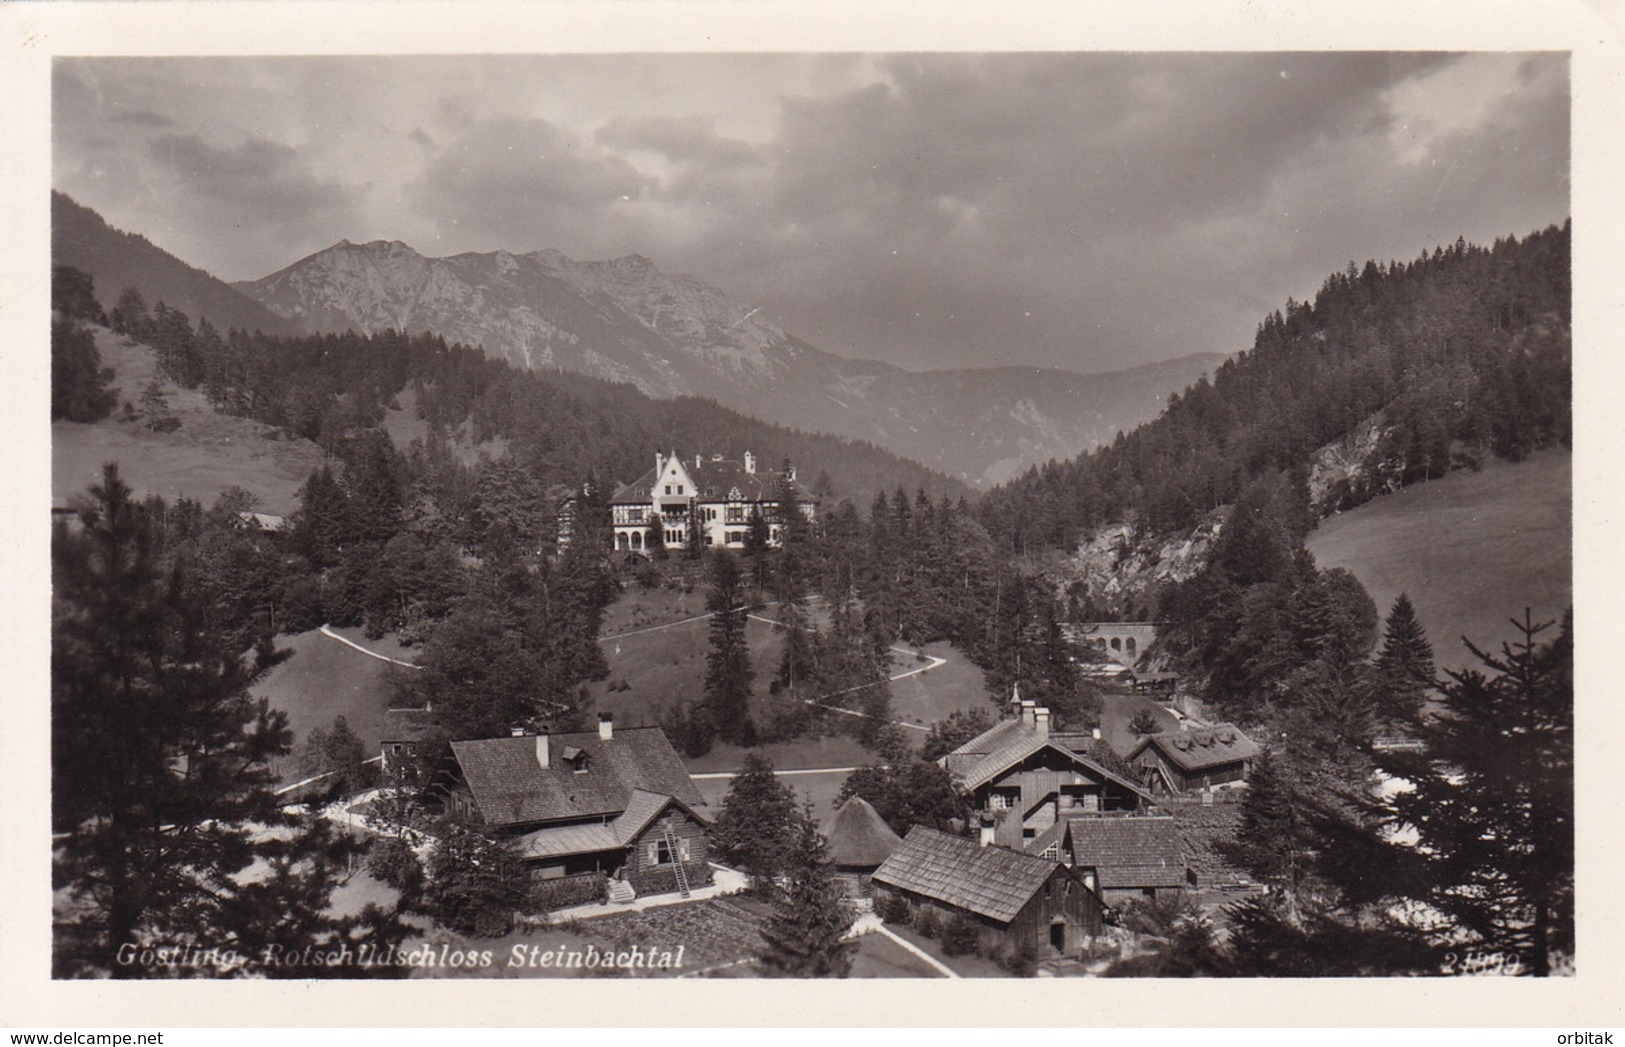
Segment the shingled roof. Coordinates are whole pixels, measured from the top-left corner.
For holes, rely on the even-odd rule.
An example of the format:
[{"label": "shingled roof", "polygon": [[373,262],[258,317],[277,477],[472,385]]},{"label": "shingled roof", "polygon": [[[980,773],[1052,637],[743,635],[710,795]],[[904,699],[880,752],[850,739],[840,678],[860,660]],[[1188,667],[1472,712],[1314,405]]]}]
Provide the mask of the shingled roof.
[{"label": "shingled roof", "polygon": [[634,789],[625,810],[611,822],[544,827],[521,836],[519,842],[522,858],[543,858],[606,851],[623,847],[631,842],[670,805],[676,804],[702,823],[711,821],[707,816],[670,796]]},{"label": "shingled roof", "polygon": [[[628,809],[635,790],[673,797],[694,808],[703,803],[683,764],[661,728],[651,727],[617,730],[609,741],[602,739],[596,731],[549,735],[550,767],[542,769],[537,758],[537,736],[524,736],[452,742],[452,750],[481,815],[490,826],[498,827],[619,815]],[[586,762],[582,772],[563,753],[573,747]]]},{"label": "shingled roof", "polygon": [[1183,771],[1196,771],[1258,757],[1262,750],[1238,728],[1230,724],[1219,724],[1211,727],[1165,734],[1147,735],[1128,757],[1131,761],[1150,747],[1154,747],[1168,760]]},{"label": "shingled roof", "polygon": [[1004,923],[1010,922],[1054,873],[1060,863],[994,845],[983,845],[975,840],[954,836],[918,825],[912,828],[900,845],[872,876],[876,884],[910,892]]},{"label": "shingled roof", "polygon": [[[1043,734],[1019,718],[1006,718],[944,756],[940,762],[952,774],[959,778],[965,788],[973,790],[1003,773],[1011,767],[1047,747],[1055,750],[1105,779],[1113,781],[1149,800],[1153,798],[1127,774],[1111,766],[1099,755],[1105,746],[1097,747],[1092,737],[1061,734]],[[1080,751],[1086,738],[1089,752]],[[1113,758],[1109,761],[1121,768],[1121,762]]]},{"label": "shingled roof", "polygon": [[852,868],[873,868],[880,865],[904,842],[885,822],[868,802],[859,796],[852,796],[838,809],[830,835],[829,860],[834,866]]},{"label": "shingled roof", "polygon": [[1066,819],[1074,866],[1095,868],[1099,885],[1102,889],[1180,887],[1186,884],[1186,869],[1178,829],[1172,817],[1105,817],[1093,816]]},{"label": "shingled roof", "polygon": [[[692,493],[702,502],[732,500],[747,502],[777,501],[781,474],[771,470],[760,469],[749,473],[743,463],[732,459],[702,459],[698,467],[690,457],[681,463],[696,488]],[[611,504],[635,505],[646,504],[655,499],[653,488],[658,481],[659,471],[651,470],[617,490],[611,498]],[[808,496],[803,492],[800,496],[804,502]]]}]

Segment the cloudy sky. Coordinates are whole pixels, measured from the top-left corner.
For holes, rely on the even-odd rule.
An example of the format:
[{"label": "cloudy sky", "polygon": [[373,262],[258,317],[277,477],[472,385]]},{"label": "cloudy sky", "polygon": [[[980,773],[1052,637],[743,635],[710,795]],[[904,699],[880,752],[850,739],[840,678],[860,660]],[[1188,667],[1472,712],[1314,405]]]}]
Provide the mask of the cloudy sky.
[{"label": "cloudy sky", "polygon": [[820,347],[917,369],[1019,363],[1105,371],[1201,351],[1245,348],[1260,317],[1352,260],[1408,258],[1459,235],[1481,242],[1562,221],[1569,213],[1569,64],[1562,53],[717,55],[319,58],[58,58],[53,76],[54,184],[112,222],[229,281],[261,277],[340,240],[401,239],[426,254],[554,248],[581,260],[636,253],[719,286]]}]

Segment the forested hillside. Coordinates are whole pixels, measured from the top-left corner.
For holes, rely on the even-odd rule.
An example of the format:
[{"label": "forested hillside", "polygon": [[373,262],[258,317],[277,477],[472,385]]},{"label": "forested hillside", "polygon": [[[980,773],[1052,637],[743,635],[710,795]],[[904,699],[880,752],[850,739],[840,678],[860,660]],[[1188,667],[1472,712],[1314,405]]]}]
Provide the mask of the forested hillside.
[{"label": "forested hillside", "polygon": [[608,492],[646,471],[655,449],[693,453],[753,451],[763,461],[794,460],[811,481],[821,472],[841,480],[820,492],[863,499],[896,487],[958,497],[969,493],[965,485],[868,444],[802,432],[752,419],[698,398],[654,400],[632,387],[574,375],[525,372],[435,336],[387,332],[284,338],[236,329],[222,334],[204,320],[193,328],[179,309],[114,311],[114,328],[153,345],[166,376],[180,386],[203,389],[220,410],[282,428],[291,436],[314,441],[331,454],[353,432],[378,426],[388,405],[409,386],[435,440],[460,432],[474,443],[503,440],[509,457],[543,483],[575,485],[590,480]]},{"label": "forested hillside", "polygon": [[154,306],[161,302],[190,316],[208,320],[220,329],[238,327],[282,334],[295,334],[300,328],[229,285],[167,253],[142,236],[114,229],[97,213],[59,192],[52,192],[52,265],[71,267],[92,276],[100,305],[110,313],[126,288],[135,288],[146,303]]},{"label": "forested hillside", "polygon": [[1070,548],[1104,523],[1129,522],[1154,535],[1189,530],[1211,511],[1233,502],[1248,484],[1273,471],[1294,475],[1306,488],[1318,453],[1355,461],[1319,486],[1314,513],[1357,505],[1376,494],[1495,457],[1518,461],[1532,449],[1570,443],[1570,227],[1568,223],[1482,248],[1459,241],[1407,263],[1370,261],[1329,276],[1312,303],[1289,302],[1260,323],[1254,346],[1174,398],[1159,418],[1093,453],[1033,470],[983,499],[982,519],[1006,549]]}]

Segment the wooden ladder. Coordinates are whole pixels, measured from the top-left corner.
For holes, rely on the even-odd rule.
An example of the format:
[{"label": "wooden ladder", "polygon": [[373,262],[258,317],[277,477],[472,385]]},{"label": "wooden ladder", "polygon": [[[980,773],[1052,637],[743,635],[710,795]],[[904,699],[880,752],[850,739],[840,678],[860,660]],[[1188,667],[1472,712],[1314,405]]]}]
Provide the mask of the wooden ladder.
[{"label": "wooden ladder", "polygon": [[676,878],[680,891],[680,897],[687,898],[691,896],[690,886],[678,846],[678,841],[674,836],[668,823],[663,828],[663,835],[676,871]]}]

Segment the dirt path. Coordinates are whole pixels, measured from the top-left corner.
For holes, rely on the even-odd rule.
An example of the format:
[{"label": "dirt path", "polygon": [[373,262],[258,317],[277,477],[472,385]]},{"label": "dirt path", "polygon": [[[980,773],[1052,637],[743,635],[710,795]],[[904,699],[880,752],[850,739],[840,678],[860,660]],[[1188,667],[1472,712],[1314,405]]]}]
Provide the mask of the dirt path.
[{"label": "dirt path", "polygon": [[423,668],[415,664],[397,659],[374,652],[332,631],[329,625],[323,624],[319,631],[324,635],[356,650],[370,657],[393,664],[415,669]]}]

